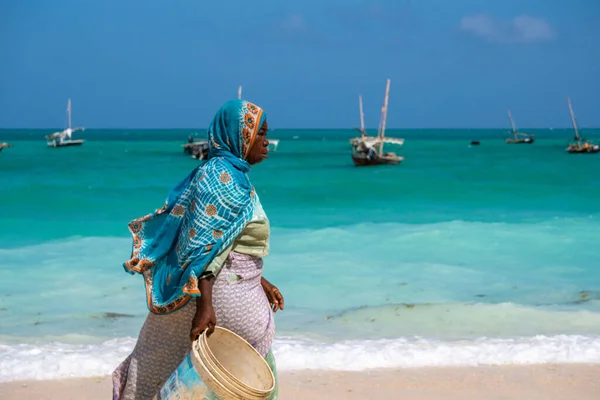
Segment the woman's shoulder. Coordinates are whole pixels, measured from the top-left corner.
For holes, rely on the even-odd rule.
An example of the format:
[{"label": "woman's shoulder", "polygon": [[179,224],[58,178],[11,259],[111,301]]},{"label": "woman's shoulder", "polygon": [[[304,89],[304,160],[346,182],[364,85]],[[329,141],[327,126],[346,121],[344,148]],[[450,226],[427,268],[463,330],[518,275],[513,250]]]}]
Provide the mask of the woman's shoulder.
[{"label": "woman's shoulder", "polygon": [[226,184],[232,181],[236,176],[238,171],[229,163],[221,157],[216,157],[211,159],[206,163],[202,167],[199,174],[198,173],[198,178],[201,182],[203,180],[216,181],[214,183],[220,182],[221,183]]},{"label": "woman's shoulder", "polygon": [[246,188],[250,186],[247,176],[238,170],[228,162],[219,157],[216,157],[211,159],[201,168],[196,176],[196,187],[206,193],[220,194],[225,193],[238,192],[242,193],[247,191]]}]

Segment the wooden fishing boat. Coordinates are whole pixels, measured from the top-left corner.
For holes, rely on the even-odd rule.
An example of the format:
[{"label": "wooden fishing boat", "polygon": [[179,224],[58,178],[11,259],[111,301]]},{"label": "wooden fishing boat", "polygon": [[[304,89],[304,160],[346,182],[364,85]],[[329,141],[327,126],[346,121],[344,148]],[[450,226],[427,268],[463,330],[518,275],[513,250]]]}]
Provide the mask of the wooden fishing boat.
[{"label": "wooden fishing boat", "polygon": [[507,144],[533,144],[535,140],[535,136],[521,132],[518,132],[515,127],[510,110],[506,110],[508,111],[508,116],[510,121],[513,137],[514,138],[507,138],[506,141]]},{"label": "wooden fishing boat", "polygon": [[[386,88],[378,133],[376,137],[363,136],[352,144],[352,160],[356,166],[368,166],[390,164],[390,165],[399,164],[405,159],[397,155],[394,152],[384,151],[385,144],[390,144],[400,146],[404,145],[404,139],[396,138],[386,138],[385,134],[389,95],[390,86],[391,80],[387,79]],[[361,127],[364,133],[364,119],[362,111],[362,99],[361,102]]]},{"label": "wooden fishing boat", "polygon": [[591,154],[600,152],[600,145],[594,143],[585,139],[580,136],[575,116],[572,107],[571,102],[569,97],[567,95],[567,101],[571,119],[575,135],[573,142],[569,144],[565,150],[570,153],[575,154]]},{"label": "wooden fishing boat", "polygon": [[190,135],[188,138],[188,143],[182,145],[185,154],[191,155],[193,158],[201,160],[208,158],[208,149],[209,151],[208,141],[204,140],[195,140],[195,135]]},{"label": "wooden fishing boat", "polygon": [[65,130],[48,135],[46,137],[48,147],[58,148],[59,147],[80,146],[86,141],[82,139],[72,140],[72,133],[78,131],[85,131],[85,127],[80,127],[72,128],[71,123],[71,100],[69,97],[67,107],[67,112],[68,126]]},{"label": "wooden fishing boat", "polygon": [[353,161],[356,166],[370,166],[388,164],[392,165],[401,163],[404,159],[404,157],[398,156],[393,152],[387,152],[379,151],[387,144],[402,146],[404,142],[404,139],[390,138],[376,138],[373,140],[365,140],[358,143],[357,150],[353,149],[352,156]]}]

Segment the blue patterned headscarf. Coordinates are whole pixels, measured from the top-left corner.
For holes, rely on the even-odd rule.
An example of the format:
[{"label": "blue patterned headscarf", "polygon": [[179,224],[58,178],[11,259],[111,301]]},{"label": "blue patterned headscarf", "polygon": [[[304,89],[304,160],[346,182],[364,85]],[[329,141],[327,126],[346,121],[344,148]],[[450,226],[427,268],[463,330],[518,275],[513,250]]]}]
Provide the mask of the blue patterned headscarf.
[{"label": "blue patterned headscarf", "polygon": [[266,117],[261,108],[247,101],[233,100],[224,104],[216,114],[208,130],[209,154],[207,162],[193,171],[169,192],[164,206],[153,213],[135,220],[128,225],[133,237],[133,249],[131,258],[124,263],[125,270],[132,274],[144,274],[148,309],[155,314],[165,314],[179,309],[193,297],[200,296],[198,281],[211,261],[238,236],[252,217],[254,210],[255,193],[247,175],[251,167],[245,159]]}]

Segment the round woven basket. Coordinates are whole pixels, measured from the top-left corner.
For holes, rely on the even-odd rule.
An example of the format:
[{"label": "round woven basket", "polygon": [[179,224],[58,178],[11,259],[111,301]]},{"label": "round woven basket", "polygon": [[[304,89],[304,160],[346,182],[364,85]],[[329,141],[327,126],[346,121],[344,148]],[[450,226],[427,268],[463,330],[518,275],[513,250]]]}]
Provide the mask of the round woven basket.
[{"label": "round woven basket", "polygon": [[194,358],[198,358],[197,369],[199,374],[209,387],[213,388],[213,381],[215,384],[214,392],[225,399],[233,399],[262,400],[267,398],[275,387],[275,378],[269,366],[265,360],[251,345],[238,335],[224,328],[216,327],[212,335],[208,338],[205,331],[194,344]]}]

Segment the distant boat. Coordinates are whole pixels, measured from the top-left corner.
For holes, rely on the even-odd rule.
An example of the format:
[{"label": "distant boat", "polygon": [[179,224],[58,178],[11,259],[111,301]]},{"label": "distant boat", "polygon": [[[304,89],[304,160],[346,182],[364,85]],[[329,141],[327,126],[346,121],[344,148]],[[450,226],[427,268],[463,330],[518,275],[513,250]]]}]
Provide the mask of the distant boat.
[{"label": "distant boat", "polygon": [[0,152],[5,148],[13,147],[12,146],[12,144],[4,142],[5,143],[0,143]]},{"label": "distant boat", "polygon": [[569,144],[565,150],[570,153],[598,153],[600,150],[600,146],[585,139],[580,137],[574,113],[572,107],[571,102],[569,97],[567,95],[567,101],[575,135],[573,142]]},{"label": "distant boat", "polygon": [[194,158],[200,160],[206,159],[208,156],[208,141],[205,140],[195,141],[195,135],[191,134],[188,138],[188,143],[182,145],[185,154],[189,154]]},{"label": "distant boat", "polygon": [[[405,159],[392,152],[384,152],[384,144],[392,144],[402,146],[405,139],[393,138],[385,138],[385,134],[389,95],[390,85],[391,81],[387,78],[386,88],[378,133],[376,137],[362,136],[352,144],[352,160],[356,166],[367,166],[387,164],[399,164]],[[362,115],[362,100],[361,103],[361,125],[364,133],[364,123]]]},{"label": "distant boat", "polygon": [[67,107],[67,112],[68,126],[65,130],[46,136],[47,144],[50,147],[52,147],[81,146],[85,141],[81,139],[77,140],[72,140],[72,133],[76,131],[83,131],[86,129],[83,127],[72,128],[71,123],[71,100],[69,97]]},{"label": "distant boat", "polygon": [[512,131],[514,138],[507,138],[506,141],[507,144],[532,144],[535,140],[535,136],[517,131],[514,124],[510,110],[507,110],[509,119],[511,125]]},{"label": "distant boat", "polygon": [[268,151],[276,151],[279,143],[279,139],[269,139],[269,142]]},{"label": "distant boat", "polygon": [[480,145],[480,141],[476,140],[474,140],[469,144],[474,145]]}]

